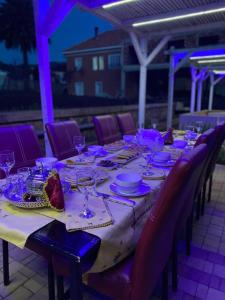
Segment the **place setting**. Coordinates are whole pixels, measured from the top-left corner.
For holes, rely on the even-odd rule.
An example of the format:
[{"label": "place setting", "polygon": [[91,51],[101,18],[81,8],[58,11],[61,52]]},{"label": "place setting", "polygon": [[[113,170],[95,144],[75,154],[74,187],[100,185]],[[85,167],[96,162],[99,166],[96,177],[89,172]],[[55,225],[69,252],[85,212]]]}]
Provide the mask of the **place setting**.
[{"label": "place setting", "polygon": [[143,182],[142,178],[139,174],[135,173],[119,173],[115,178],[113,183],[109,186],[111,191],[115,194],[120,196],[131,197],[140,197],[145,195],[149,193],[151,190],[150,186]]}]

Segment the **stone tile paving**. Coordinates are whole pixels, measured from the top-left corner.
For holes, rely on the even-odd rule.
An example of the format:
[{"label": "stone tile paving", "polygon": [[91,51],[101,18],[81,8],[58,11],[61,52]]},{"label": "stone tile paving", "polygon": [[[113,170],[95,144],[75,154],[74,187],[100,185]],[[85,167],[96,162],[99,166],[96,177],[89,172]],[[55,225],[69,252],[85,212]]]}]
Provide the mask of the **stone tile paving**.
[{"label": "stone tile paving", "polygon": [[[206,205],[205,214],[194,226],[191,257],[187,257],[182,247],[179,256],[179,278],[178,291],[175,293],[170,291],[169,300],[225,300],[225,166],[217,165],[213,180],[212,201]],[[21,250],[10,244],[10,265],[11,283],[6,288],[3,284],[2,263],[2,251],[0,246],[0,300],[24,300],[28,299],[33,300],[48,300],[47,283],[47,267],[46,263],[43,259],[27,249]],[[85,295],[85,299],[94,299],[89,295]],[[152,297],[152,300],[160,299],[157,297]]]}]

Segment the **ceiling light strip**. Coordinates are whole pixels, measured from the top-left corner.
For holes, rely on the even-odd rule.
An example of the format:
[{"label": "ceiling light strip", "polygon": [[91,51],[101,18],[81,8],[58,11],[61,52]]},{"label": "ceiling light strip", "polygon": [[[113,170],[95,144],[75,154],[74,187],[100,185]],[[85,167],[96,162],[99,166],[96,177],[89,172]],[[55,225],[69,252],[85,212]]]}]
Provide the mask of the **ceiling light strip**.
[{"label": "ceiling light strip", "polygon": [[134,27],[138,27],[143,26],[156,24],[161,23],[170,22],[185,19],[195,17],[207,15],[216,13],[225,12],[225,7],[221,7],[221,8],[212,9],[208,10],[191,13],[180,15],[175,16],[171,17],[167,17],[159,19],[152,20],[140,22],[133,23],[132,26]]},{"label": "ceiling light strip", "polygon": [[197,61],[198,64],[202,64],[213,63],[218,63],[225,62],[225,59],[210,59],[208,60],[201,60]]},{"label": "ceiling light strip", "polygon": [[225,75],[225,70],[213,70],[214,74],[223,75]]},{"label": "ceiling light strip", "polygon": [[194,60],[205,59],[214,59],[225,58],[225,54],[218,54],[214,55],[200,56],[196,56],[190,57],[190,60]]},{"label": "ceiling light strip", "polygon": [[135,2],[137,0],[121,0],[123,1],[119,1],[108,4],[106,4],[102,6],[104,9],[108,9],[113,7],[126,4],[131,2]]}]

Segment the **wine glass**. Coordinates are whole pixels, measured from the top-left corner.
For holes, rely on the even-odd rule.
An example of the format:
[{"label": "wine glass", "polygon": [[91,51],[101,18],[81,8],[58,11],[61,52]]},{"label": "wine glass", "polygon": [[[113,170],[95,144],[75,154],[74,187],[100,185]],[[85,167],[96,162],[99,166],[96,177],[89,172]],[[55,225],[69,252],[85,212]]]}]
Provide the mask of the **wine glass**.
[{"label": "wine glass", "polygon": [[197,132],[199,135],[202,131],[203,127],[203,121],[196,121],[195,123]]},{"label": "wine glass", "polygon": [[94,211],[90,210],[88,207],[89,195],[92,191],[95,185],[95,175],[93,170],[89,168],[84,168],[86,169],[81,169],[76,173],[77,185],[78,190],[85,196],[84,203],[84,207],[82,211],[81,211],[79,215],[81,218],[85,218],[88,219],[94,217],[95,214]]},{"label": "wine glass", "polygon": [[6,178],[6,187],[10,184],[9,179],[9,175],[10,171],[14,165],[15,163],[15,159],[14,152],[10,150],[2,150],[4,151],[0,151],[0,168],[5,172]]},{"label": "wine glass", "polygon": [[73,138],[73,142],[75,147],[77,151],[79,156],[79,160],[81,161],[80,154],[81,156],[82,151],[85,147],[85,137],[83,136],[74,136]]}]

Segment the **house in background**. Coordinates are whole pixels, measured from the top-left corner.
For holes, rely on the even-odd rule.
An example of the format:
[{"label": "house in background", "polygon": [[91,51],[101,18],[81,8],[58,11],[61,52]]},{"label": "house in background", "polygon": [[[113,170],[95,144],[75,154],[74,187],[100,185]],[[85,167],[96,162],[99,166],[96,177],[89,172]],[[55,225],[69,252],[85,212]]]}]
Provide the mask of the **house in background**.
[{"label": "house in background", "polygon": [[[125,74],[124,67],[128,45],[129,41],[129,37],[126,32],[119,30],[105,32],[101,34],[98,34],[98,28],[95,28],[95,33],[94,37],[78,45],[76,45],[64,51],[63,53],[66,57],[67,61],[68,83],[68,93],[72,95],[83,96],[83,95],[90,96],[97,96],[117,98],[126,96],[128,97],[138,93],[138,80],[135,86],[131,77],[132,85],[131,87],[128,81],[126,84],[130,86],[129,91],[125,91]],[[137,64],[137,59],[133,50],[134,59]]]},{"label": "house in background", "polygon": [[[67,60],[67,90],[70,95],[85,96],[97,96],[117,98],[123,97],[130,98],[138,98],[139,82],[139,63],[129,36],[126,32],[119,30],[108,31],[100,34],[98,32],[98,28],[95,28],[95,33],[93,38],[72,47],[63,52]],[[165,51],[173,47],[177,49],[202,47],[219,44],[223,44],[225,40],[225,34],[220,32],[220,35],[215,34],[197,35],[190,35],[185,38],[181,37],[171,40],[148,67],[147,90],[147,97],[157,101],[161,100],[165,101],[167,97],[168,84],[169,56],[165,56]],[[189,103],[191,80],[189,65],[181,69],[176,76],[175,87],[175,97]],[[150,40],[149,49],[153,49],[158,42],[157,40]]]}]

